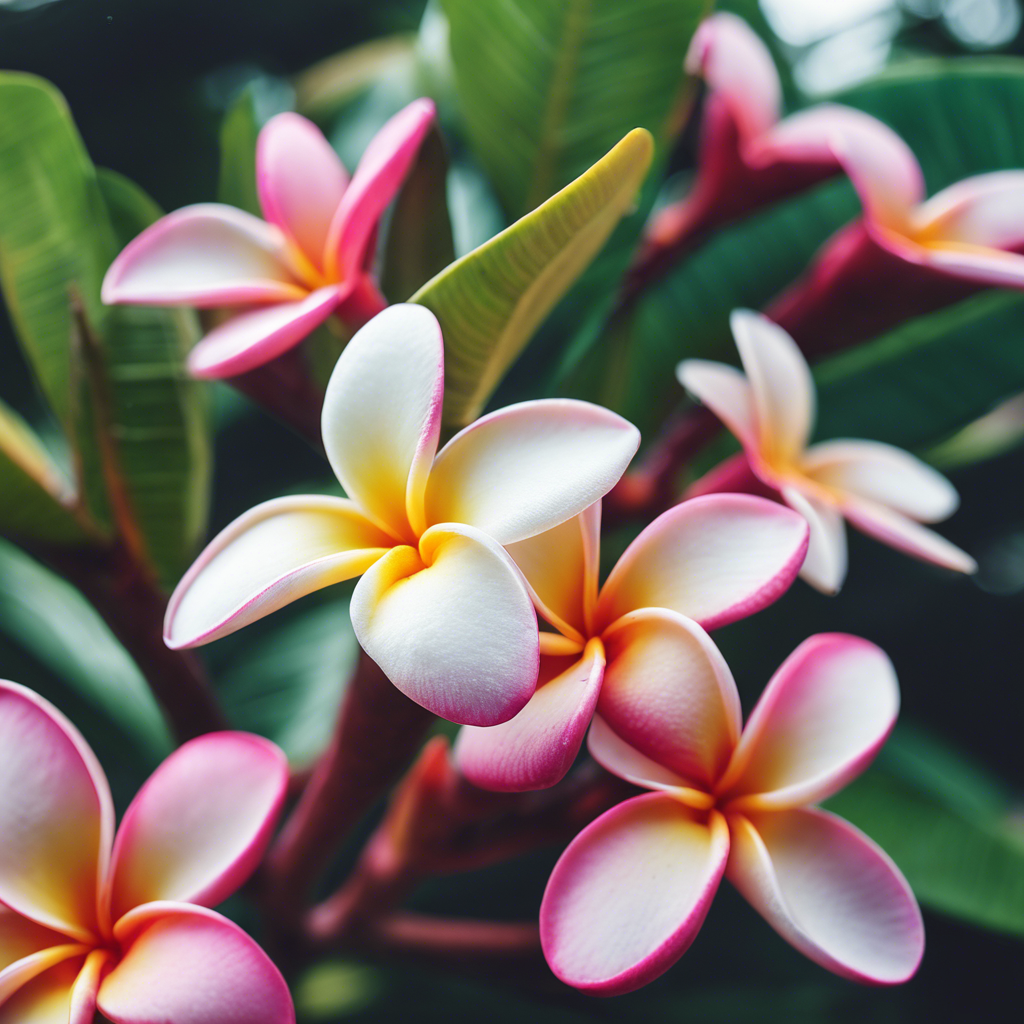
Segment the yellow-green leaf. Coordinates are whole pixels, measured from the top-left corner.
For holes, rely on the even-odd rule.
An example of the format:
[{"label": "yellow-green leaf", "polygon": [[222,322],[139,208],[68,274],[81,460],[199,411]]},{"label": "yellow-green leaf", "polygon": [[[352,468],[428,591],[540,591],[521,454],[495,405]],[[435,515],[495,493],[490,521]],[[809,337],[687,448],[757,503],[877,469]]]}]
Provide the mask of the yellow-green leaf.
[{"label": "yellow-green leaf", "polygon": [[411,298],[433,311],[440,321],[445,340],[446,386],[444,416],[446,424],[460,426],[473,420],[547,314],[592,261],[624,214],[630,209],[653,159],[654,143],[649,131],[635,128],[595,165],[535,210],[441,272]]}]

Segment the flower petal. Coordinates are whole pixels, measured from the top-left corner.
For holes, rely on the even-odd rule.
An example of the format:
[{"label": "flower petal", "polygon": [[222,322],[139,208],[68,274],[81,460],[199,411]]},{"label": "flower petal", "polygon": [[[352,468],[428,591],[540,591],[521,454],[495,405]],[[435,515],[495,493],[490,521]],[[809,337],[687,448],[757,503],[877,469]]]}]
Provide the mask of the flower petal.
[{"label": "flower petal", "polygon": [[789,462],[798,456],[807,444],[815,417],[815,388],[808,364],[796,344],[787,332],[763,315],[747,310],[734,310],[730,318],[731,327],[751,389],[758,439],[758,449],[768,462]]},{"label": "flower petal", "polygon": [[955,277],[985,285],[1014,288],[1024,288],[1024,255],[996,249],[949,243],[945,244],[937,243],[926,247],[914,246],[916,256],[921,263]]},{"label": "flower petal", "polygon": [[800,577],[824,594],[835,594],[840,590],[847,573],[848,557],[845,525],[842,514],[836,506],[816,496],[805,494],[793,487],[784,487],[781,492],[785,502],[806,520],[810,531],[806,557],[800,570]]},{"label": "flower petal", "polygon": [[959,500],[956,490],[944,476],[911,454],[893,446],[874,441],[836,440],[813,445],[805,454],[801,468],[818,484],[834,491],[848,491],[860,497],[883,504],[914,519],[930,522],[945,519],[957,509]]},{"label": "flower petal", "polygon": [[540,911],[541,941],[548,963],[561,981],[593,994],[614,995],[636,990],[662,974],[678,960],[697,935],[719,884],[728,855],[729,835],[724,819],[714,811],[705,825],[695,813],[670,797],[659,793],[632,798],[607,812],[582,831],[561,856],[549,880]]},{"label": "flower petal", "polygon": [[703,78],[709,90],[725,100],[744,141],[753,138],[772,127],[778,119],[782,97],[780,81],[770,53],[765,45],[744,20],[729,12],[720,12],[704,19],[693,38],[686,59],[686,71]]},{"label": "flower petal", "polygon": [[620,737],[643,754],[697,786],[709,789],[724,770],[740,734],[741,718],[739,698],[731,672],[713,641],[696,622],[661,608],[648,608],[623,616],[603,632],[608,664],[599,704],[600,715]]},{"label": "flower petal", "polygon": [[153,1024],[156,1020],[185,1024],[294,1024],[295,1014],[288,988],[276,967],[249,936],[229,920],[208,909],[173,903],[155,903],[142,906],[118,923],[117,938],[127,946],[125,955],[100,984],[98,1009],[115,1024]]},{"label": "flower petal", "polygon": [[174,649],[195,646],[225,636],[313,591],[361,574],[391,546],[395,540],[367,520],[350,500],[326,496],[288,496],[260,504],[228,525],[205,549],[175,589],[168,605],[164,629],[165,642]]},{"label": "flower petal", "polygon": [[759,141],[758,150],[750,154],[751,161],[784,159],[806,161],[820,161],[833,157],[841,164],[857,191],[866,217],[880,225],[900,231],[907,231],[915,206],[924,199],[925,189],[923,175],[914,154],[900,136],[884,123],[861,111],[834,104],[821,104],[785,118]]},{"label": "flower petal", "polygon": [[398,191],[415,158],[420,145],[435,120],[435,106],[430,99],[421,98],[412,102],[387,121],[375,135],[364,152],[334,216],[326,243],[325,263],[328,276],[344,278],[363,265],[369,240],[382,214]]},{"label": "flower petal", "polygon": [[97,759],[76,728],[52,705],[25,687],[0,679],[0,902],[19,914],[80,941],[89,941],[97,932],[97,889],[107,869],[114,826],[114,812],[107,781]]},{"label": "flower petal", "polygon": [[419,550],[408,546],[397,546],[362,576],[352,596],[350,613],[355,633],[364,650],[404,694],[434,713],[460,724],[491,726],[509,720],[523,708],[536,689],[539,661],[537,622],[526,584],[513,562],[496,542],[476,529],[456,524],[446,524],[429,529],[420,540]]},{"label": "flower petal", "polygon": [[79,972],[71,989],[68,1024],[94,1024],[95,1019],[97,995],[103,971],[112,955],[108,949],[95,949],[89,953],[82,968]]},{"label": "flower petal", "polygon": [[40,925],[0,905],[0,972],[25,957],[51,947],[68,943],[67,937]]},{"label": "flower petal", "polygon": [[64,940],[63,944],[51,946],[25,956],[4,967],[0,972],[0,1005],[4,1004],[12,995],[27,985],[35,978],[56,965],[75,957],[84,956],[89,950],[89,946],[78,943],[68,943]]},{"label": "flower petal", "polygon": [[921,560],[960,572],[969,574],[977,571],[977,564],[972,557],[936,533],[901,514],[877,503],[848,497],[842,503],[842,510],[848,521],[855,527],[887,545]]},{"label": "flower petal", "polygon": [[222,204],[199,204],[181,209],[160,219],[131,242],[109,267],[102,286],[102,300],[109,304],[187,305],[202,308],[266,302],[286,302],[302,298],[307,292],[287,267],[285,240],[278,230],[246,212]]},{"label": "flower petal", "polygon": [[808,528],[802,517],[777,503],[749,495],[713,494],[686,500],[658,517],[631,544],[611,572],[598,600],[597,623],[601,629],[630,611],[642,608],[665,608],[697,621],[705,629],[713,629],[755,613],[781,596],[796,577],[806,552]]},{"label": "flower petal", "polygon": [[323,271],[323,258],[330,225],[348,184],[348,175],[341,161],[321,132],[313,123],[296,113],[286,112],[273,117],[260,131],[256,151],[256,180],[260,203],[266,220],[278,226],[295,244],[318,271]]},{"label": "flower petal", "polygon": [[588,613],[592,613],[597,594],[601,504],[597,502],[579,515],[549,530],[523,541],[508,545],[507,550],[526,578],[535,604],[541,615],[564,634],[581,641],[588,632]]},{"label": "flower petal", "polygon": [[701,359],[689,359],[679,363],[676,371],[679,382],[695,398],[710,409],[726,427],[741,443],[747,452],[755,455],[758,451],[758,432],[751,386],[741,371],[729,365]]},{"label": "flower petal", "polygon": [[203,379],[220,379],[239,375],[263,365],[295,346],[326,320],[335,310],[342,296],[336,286],[329,286],[310,293],[300,300],[283,302],[238,314],[206,334],[189,352],[186,365],[193,376]]},{"label": "flower petal", "polygon": [[915,237],[1003,249],[1015,248],[1024,242],[1024,170],[1004,170],[967,178],[939,192],[921,205],[914,219]]},{"label": "flower petal", "polygon": [[783,938],[820,965],[851,980],[880,984],[898,984],[910,978],[915,972],[923,954],[924,936],[921,914],[909,886],[892,861],[864,834],[840,819],[815,808],[730,816],[732,848],[726,875],[753,906]]},{"label": "flower petal", "polygon": [[640,435],[632,424],[610,411],[590,403],[567,399],[528,401],[509,406],[482,417],[456,435],[438,454],[427,486],[426,511],[428,523],[460,522],[472,525],[504,544],[525,540],[568,520],[602,498],[620,478],[638,448]]},{"label": "flower petal", "polygon": [[457,768],[473,785],[493,791],[522,792],[547,788],[561,780],[568,771],[578,753],[598,700],[605,666],[604,651],[600,640],[590,640],[582,657],[558,676],[540,686],[523,709],[510,721],[488,728],[465,726],[459,732],[454,751]]},{"label": "flower petal", "polygon": [[0,1003],[0,1024],[70,1024],[83,1024],[70,1018],[72,991],[84,963],[84,957],[76,956],[62,962],[38,975],[22,987],[7,1001]]},{"label": "flower petal", "polygon": [[323,439],[333,469],[348,494],[374,518],[408,543],[423,530],[423,494],[439,438],[444,382],[443,340],[437,319],[423,306],[399,303],[384,310],[355,334],[339,359],[328,384],[323,411]]},{"label": "flower petal", "polygon": [[160,765],[132,802],[122,821],[115,844],[111,872],[111,900],[113,921],[142,903],[166,900],[212,906],[219,904],[241,886],[257,865],[268,844],[283,803],[288,779],[288,766],[284,754],[270,741],[250,734],[226,732],[204,735],[180,747]]},{"label": "flower petal", "polygon": [[775,673],[751,715],[719,789],[722,800],[740,799],[743,808],[773,809],[793,807],[825,799],[863,771],[877,753],[894,726],[899,708],[899,687],[891,661],[882,649],[861,638],[844,634],[818,634],[803,642]]}]

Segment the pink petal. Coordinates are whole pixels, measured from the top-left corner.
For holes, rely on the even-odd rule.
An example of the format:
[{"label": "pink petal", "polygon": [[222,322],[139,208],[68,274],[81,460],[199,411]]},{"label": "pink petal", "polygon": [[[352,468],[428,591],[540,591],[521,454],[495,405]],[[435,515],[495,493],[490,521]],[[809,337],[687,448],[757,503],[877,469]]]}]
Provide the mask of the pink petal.
[{"label": "pink petal", "polygon": [[923,954],[924,936],[921,914],[909,885],[889,858],[868,838],[843,820],[814,808],[730,816],[732,847],[726,875],[754,907],[782,937],[814,961],[837,974],[856,981],[885,985],[903,983],[915,973]]},{"label": "pink petal", "polygon": [[289,776],[285,755],[272,743],[252,734],[223,732],[203,736],[185,744],[164,761],[134,799],[121,824],[114,847],[111,875],[112,919],[116,920],[133,908],[147,902],[166,900],[216,906],[240,887],[256,867],[271,838],[284,798]]},{"label": "pink petal", "polygon": [[616,995],[638,989],[666,971],[685,952],[698,933],[720,881],[729,852],[728,829],[722,817],[714,811],[705,825],[696,813],[669,797],[659,793],[632,798],[607,812],[582,831],[561,856],[548,882],[540,913],[541,940],[548,963],[561,981],[593,994]]},{"label": "pink petal", "polygon": [[202,308],[266,302],[286,302],[301,299],[307,291],[288,269],[285,240],[278,230],[248,213],[220,204],[198,204],[173,212],[146,229],[120,253],[108,270],[103,283],[102,300],[109,304],[187,305]]},{"label": "pink petal", "polygon": [[12,682],[0,681],[0,901],[15,912],[77,940],[88,941],[97,933],[97,888],[107,869],[114,826],[114,813],[107,781],[97,759],[77,730],[56,708],[33,692]]},{"label": "pink petal", "polygon": [[43,972],[23,986],[9,999],[0,1005],[0,1024],[75,1024],[85,1024],[71,1018],[71,997],[73,988],[85,961],[83,956],[75,956]]},{"label": "pink petal", "polygon": [[589,632],[588,621],[597,600],[601,504],[597,502],[583,512],[562,524],[526,540],[507,545],[507,550],[526,578],[533,600],[541,615],[564,634],[582,642]]},{"label": "pink petal", "polygon": [[115,1024],[163,1024],[294,1024],[295,1016],[289,991],[279,971],[255,942],[238,927],[212,910],[175,903],[152,903],[139,908],[119,924],[116,937],[127,946],[125,956],[104,979],[99,990],[98,1007]]},{"label": "pink petal", "polygon": [[437,319],[423,306],[399,303],[383,311],[355,334],[339,358],[328,385],[323,412],[323,436],[328,458],[347,494],[391,532],[410,543],[423,529],[423,495],[439,438],[444,382],[443,340]]},{"label": "pink petal", "polygon": [[600,629],[624,615],[639,608],[664,608],[695,620],[705,629],[713,629],[747,616],[776,601],[795,579],[806,552],[808,529],[803,518],[780,504],[749,495],[715,494],[686,500],[658,517],[629,546],[609,575],[598,602],[597,622]]},{"label": "pink petal", "polygon": [[4,967],[0,972],[0,1005],[4,1004],[13,995],[49,969],[72,958],[83,956],[89,951],[89,946],[78,943],[70,943],[62,936],[63,944],[51,946],[25,956]]},{"label": "pink petal", "polygon": [[848,491],[857,496],[883,504],[914,519],[931,522],[945,519],[955,511],[959,503],[957,492],[946,478],[925,463],[901,449],[880,442],[836,440],[815,445],[806,452],[801,467],[805,473],[821,486],[837,492]]},{"label": "pink petal", "polygon": [[977,564],[972,557],[931,530],[924,527],[903,515],[874,502],[848,497],[842,501],[842,510],[850,524],[886,544],[915,558],[957,571],[970,574],[977,571]]},{"label": "pink petal", "polygon": [[815,389],[809,366],[793,339],[779,326],[761,314],[746,310],[734,310],[730,318],[731,327],[751,389],[758,440],[758,450],[766,462],[786,464],[802,453],[809,439],[815,415]]},{"label": "pink petal", "polygon": [[745,376],[736,368],[720,363],[697,359],[690,359],[679,363],[676,371],[678,380],[687,391],[712,411],[741,443],[747,452],[756,455],[759,447],[758,432],[752,389]]},{"label": "pink petal", "polygon": [[67,937],[40,925],[0,905],[0,972],[25,957],[51,947],[67,943]]},{"label": "pink petal", "polygon": [[509,720],[524,707],[536,688],[539,664],[537,621],[526,584],[513,562],[494,540],[472,527],[446,523],[426,531],[418,547],[398,546],[378,561],[357,584],[350,605],[351,621],[360,644],[400,691],[431,711],[458,724],[490,726]]},{"label": "pink petal", "polygon": [[921,205],[914,219],[914,236],[921,240],[956,242],[999,249],[1014,249],[1024,243],[1024,170],[1005,170],[967,178],[941,191]]},{"label": "pink petal", "polygon": [[203,379],[220,379],[245,373],[269,362],[296,345],[311,333],[334,312],[343,296],[335,285],[313,291],[298,301],[281,302],[271,306],[237,314],[205,335],[191,350],[186,365],[193,376]]},{"label": "pink petal", "polygon": [[917,160],[902,138],[882,122],[858,110],[834,104],[820,104],[786,118],[760,140],[757,151],[750,154],[751,160],[768,162],[781,159],[821,161],[831,156],[838,160],[856,188],[866,217],[877,224],[900,231],[906,230],[915,207],[924,199],[925,192],[923,176]]},{"label": "pink petal", "polygon": [[600,715],[625,742],[694,785],[709,789],[725,768],[740,734],[741,718],[739,699],[733,678],[721,653],[698,623],[661,608],[647,608],[622,617],[602,632],[608,663],[599,704]]},{"label": "pink petal", "polygon": [[937,243],[924,247],[915,247],[915,261],[952,276],[985,285],[1019,289],[1024,288],[1024,255],[1020,254],[956,243]]},{"label": "pink petal", "polygon": [[[755,472],[746,453],[742,451],[726,459],[684,490],[684,498],[689,499],[707,494],[724,493],[747,493],[777,501],[781,499],[781,493],[775,488],[768,485]],[[764,475],[768,475],[764,466],[759,464],[759,468]]]},{"label": "pink petal", "polygon": [[895,723],[899,707],[899,688],[893,666],[883,650],[861,638],[843,634],[818,634],[803,642],[775,673],[751,715],[719,789],[721,800],[741,799],[742,806],[763,809],[788,808],[826,799],[862,772],[878,752]]},{"label": "pink petal", "polygon": [[426,491],[427,520],[431,523],[460,522],[472,525],[504,544],[525,540],[576,516],[606,494],[622,475],[639,445],[639,433],[632,424],[602,407],[568,398],[524,402],[501,409],[475,421],[454,437],[437,456]]},{"label": "pink petal", "polygon": [[271,118],[259,133],[256,152],[256,177],[260,203],[266,220],[276,225],[293,241],[316,270],[323,272],[323,258],[330,225],[348,184],[348,175],[342,163],[321,132],[314,124],[296,113],[286,112]]},{"label": "pink petal", "polygon": [[794,487],[783,487],[782,494],[785,502],[805,519],[810,529],[809,541],[806,558],[800,570],[801,578],[823,593],[832,595],[839,591],[846,577],[848,561],[845,525],[841,512],[835,505],[814,494],[804,493]]},{"label": "pink petal", "polygon": [[604,652],[600,641],[591,639],[582,658],[561,674],[539,687],[524,708],[510,721],[488,728],[465,726],[459,732],[454,751],[456,766],[473,785],[493,791],[522,792],[550,787],[565,776],[578,753],[598,700],[605,666]]},{"label": "pink petal", "polygon": [[770,129],[778,119],[782,98],[780,82],[771,55],[762,41],[742,19],[728,12],[719,12],[705,19],[694,36],[686,58],[686,71],[704,79],[710,92],[724,98],[744,140],[751,139]]},{"label": "pink petal", "polygon": [[326,242],[325,265],[330,277],[345,278],[364,264],[368,242],[382,214],[397,193],[416,156],[420,145],[435,120],[435,108],[432,100],[421,98],[414,101],[387,121],[372,139],[361,159],[336,211]]},{"label": "pink petal", "polygon": [[107,949],[96,949],[89,953],[82,968],[77,977],[71,990],[68,1024],[94,1024],[95,1018],[97,996],[102,974],[112,955]]},{"label": "pink petal", "polygon": [[326,496],[288,496],[260,504],[228,525],[205,549],[174,590],[168,605],[164,628],[164,641],[173,649],[195,646],[222,637],[316,590],[361,574],[392,546],[395,540],[367,520],[350,500]]}]

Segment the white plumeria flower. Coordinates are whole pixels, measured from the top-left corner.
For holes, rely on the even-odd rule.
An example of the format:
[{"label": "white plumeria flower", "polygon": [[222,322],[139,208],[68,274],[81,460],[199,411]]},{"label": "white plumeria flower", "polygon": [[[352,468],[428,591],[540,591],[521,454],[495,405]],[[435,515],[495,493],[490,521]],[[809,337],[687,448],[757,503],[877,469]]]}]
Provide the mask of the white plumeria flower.
[{"label": "white plumeria flower", "polygon": [[639,431],[621,417],[590,403],[558,399],[520,403],[491,413],[461,431],[438,454],[444,379],[443,341],[438,321],[423,306],[404,304],[389,307],[356,333],[339,359],[328,386],[323,411],[323,440],[330,464],[349,497],[291,496],[265,502],[237,519],[213,540],[175,589],[166,614],[165,640],[172,648],[191,647],[222,637],[313,591],[361,575],[350,604],[352,621],[358,641],[398,688],[429,710],[457,722],[490,726],[514,716],[535,692],[539,660],[538,625],[526,581],[502,546],[527,539],[577,515],[606,493],[622,475],[639,443]]},{"label": "white plumeria flower", "polygon": [[848,570],[844,520],[878,540],[919,559],[969,574],[978,568],[972,557],[919,523],[944,520],[958,508],[958,494],[946,478],[908,452],[875,441],[838,439],[808,446],[815,415],[815,389],[810,369],[795,342],[783,329],[761,314],[739,309],[732,314],[731,325],[746,375],[731,366],[703,360],[684,360],[676,371],[684,387],[713,411],[743,445],[744,451],[695,484],[690,493],[757,489],[758,482],[804,516],[811,527],[810,544],[800,576],[822,592],[837,593]]}]

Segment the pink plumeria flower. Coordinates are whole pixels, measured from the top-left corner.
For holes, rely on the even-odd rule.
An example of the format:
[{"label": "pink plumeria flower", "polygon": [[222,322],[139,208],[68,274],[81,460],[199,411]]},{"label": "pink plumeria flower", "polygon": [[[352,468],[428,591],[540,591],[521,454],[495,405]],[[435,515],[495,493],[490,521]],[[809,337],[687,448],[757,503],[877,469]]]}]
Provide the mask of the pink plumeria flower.
[{"label": "pink plumeria flower", "polygon": [[364,649],[401,691],[436,714],[460,723],[492,726],[517,714],[535,690],[538,672],[538,625],[526,583],[502,546],[527,539],[579,514],[616,484],[639,444],[639,431],[619,416],[590,403],[568,400],[529,401],[493,412],[462,430],[437,454],[443,401],[444,357],[441,330],[432,313],[417,304],[392,305],[355,334],[340,357],[327,388],[323,413],[323,440],[330,463],[348,497],[288,496],[260,504],[227,527],[203,552],[172,595],[166,616],[165,641],[173,648],[194,646],[222,637],[315,590],[361,575],[349,606],[355,633]]},{"label": "pink plumeria flower", "polygon": [[838,634],[815,636],[802,643],[775,673],[742,732],[739,699],[731,673],[710,639],[696,623],[680,620],[680,636],[689,639],[686,678],[669,661],[659,660],[630,684],[642,692],[650,709],[647,730],[635,729],[629,741],[599,717],[594,721],[587,745],[597,761],[619,777],[653,792],[627,800],[591,823],[565,850],[548,882],[540,913],[541,939],[549,965],[562,981],[594,994],[611,995],[632,991],[655,979],[680,958],[699,932],[723,873],[781,936],[817,963],[848,979],[878,984],[899,984],[914,975],[924,950],[921,914],[909,886],[894,864],[870,839],[843,820],[812,806],[842,788],[869,764],[891,730],[898,711],[899,691],[892,665],[882,650],[862,639]]},{"label": "pink plumeria flower", "polygon": [[[695,34],[686,58],[687,71],[702,78],[708,91],[703,102],[699,159],[696,179],[689,196],[658,213],[647,230],[647,243],[653,247],[673,247],[683,238],[697,236],[716,226],[743,217],[759,207],[799,192],[842,171],[842,164],[830,145],[834,120],[875,123],[872,117],[852,109],[829,104],[780,120],[782,97],[781,84],[768,48],[741,18],[729,12],[719,12],[706,19]],[[794,122],[803,126],[795,138],[790,130]]]},{"label": "pink plumeria flower", "polygon": [[[650,524],[623,554],[602,588],[598,588],[600,503],[552,531],[508,547],[529,583],[536,607],[557,632],[541,633],[541,686],[523,710],[511,721],[493,728],[462,728],[454,752],[459,770],[474,784],[491,790],[522,791],[552,786],[568,772],[595,711],[638,722],[672,712],[660,701],[649,706],[632,702],[633,683],[655,671],[686,675],[689,635],[680,633],[680,614],[713,629],[750,615],[778,599],[793,582],[805,556],[809,531],[801,516],[773,502],[748,495],[710,495],[677,505]],[[701,727],[699,718],[688,727]]]},{"label": "pink plumeria flower", "polygon": [[731,366],[703,360],[684,360],[676,371],[683,386],[713,411],[743,445],[744,450],[691,487],[690,494],[765,488],[804,516],[810,525],[810,544],[800,576],[824,593],[835,593],[843,583],[848,565],[844,519],[870,536],[919,559],[965,573],[977,571],[973,558],[919,523],[944,520],[958,507],[958,494],[945,477],[905,451],[883,443],[857,440],[834,440],[808,446],[815,414],[815,388],[809,367],[790,335],[762,314],[739,310],[732,312],[731,325],[746,375]]},{"label": "pink plumeria flower", "polygon": [[115,836],[114,811],[107,780],[94,754],[74,726],[49,703],[23,686],[0,680],[0,1024],[92,1024],[96,1009],[115,1024],[236,1024],[294,1024],[295,1014],[287,987],[276,967],[248,934],[211,909],[238,889],[259,863],[285,797],[288,769],[282,751],[263,738],[241,733],[210,734],[183,745],[161,765],[132,802]]},{"label": "pink plumeria flower", "polygon": [[339,158],[316,126],[296,113],[283,113],[270,120],[259,134],[256,157],[258,194],[265,221],[227,205],[201,204],[183,208],[159,220],[128,245],[109,268],[101,290],[104,303],[242,309],[208,334],[190,352],[187,366],[196,377],[221,378],[245,373],[281,355],[334,315],[357,328],[386,306],[368,268],[378,221],[398,190],[435,118],[433,102],[419,98],[390,119],[370,142],[351,180]]}]

